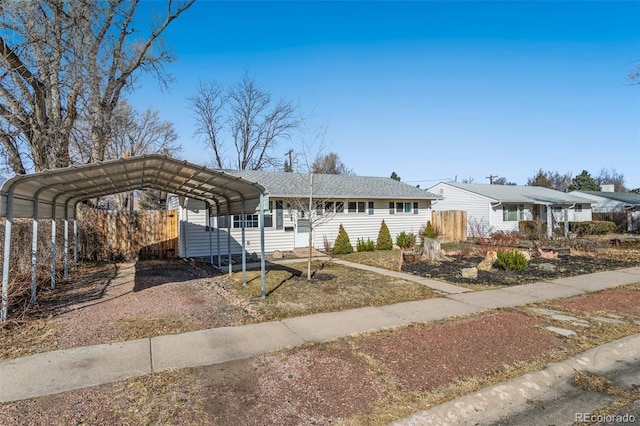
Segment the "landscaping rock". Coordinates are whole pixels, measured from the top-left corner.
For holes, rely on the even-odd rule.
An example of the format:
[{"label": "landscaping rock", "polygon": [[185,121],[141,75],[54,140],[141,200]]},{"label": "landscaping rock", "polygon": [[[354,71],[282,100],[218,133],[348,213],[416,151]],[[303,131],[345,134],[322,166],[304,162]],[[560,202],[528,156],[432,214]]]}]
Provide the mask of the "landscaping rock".
[{"label": "landscaping rock", "polygon": [[494,251],[488,251],[486,256],[484,260],[477,265],[477,269],[479,270],[486,271],[491,271],[493,265],[497,260],[497,253]]},{"label": "landscaping rock", "polygon": [[284,256],[283,252],[279,250],[275,250],[272,254],[272,259],[277,260],[283,259],[284,257]]},{"label": "landscaping rock", "polygon": [[463,268],[461,271],[462,278],[472,279],[476,279],[478,275],[478,268],[474,267],[470,268]]},{"label": "landscaping rock", "polygon": [[538,269],[542,271],[551,272],[553,272],[557,270],[557,268],[555,265],[548,263],[543,263],[538,265]]}]

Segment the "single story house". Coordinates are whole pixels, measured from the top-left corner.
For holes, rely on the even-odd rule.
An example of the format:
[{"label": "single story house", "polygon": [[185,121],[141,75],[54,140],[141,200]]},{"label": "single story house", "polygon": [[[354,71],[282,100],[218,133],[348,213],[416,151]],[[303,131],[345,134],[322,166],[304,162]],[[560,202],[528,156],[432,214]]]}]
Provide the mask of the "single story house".
[{"label": "single story house", "polygon": [[[431,203],[441,197],[391,178],[338,175],[256,171],[224,171],[247,181],[259,183],[266,189],[264,238],[265,252],[287,251],[308,246],[311,227],[312,247],[324,250],[326,241],[332,247],[342,223],[354,248],[358,239],[376,241],[383,219],[386,223],[394,240],[403,231],[417,233],[431,218]],[[260,252],[259,212],[247,211],[244,220],[241,215],[224,216],[224,208],[218,215],[207,209],[204,201],[169,195],[166,208],[178,210],[179,219],[179,257],[207,257],[212,253],[223,256],[230,254],[242,254],[242,231],[244,226],[245,238],[245,252]]]},{"label": "single story house", "polygon": [[528,186],[456,183],[452,182],[447,183],[441,182],[428,189],[428,191],[443,198],[432,205],[433,211],[448,210],[462,210],[467,212],[467,233],[471,236],[478,236],[495,231],[518,231],[518,221],[527,220],[539,220],[554,225],[547,227],[547,231],[550,236],[554,228],[563,227],[565,216],[570,221],[592,221],[591,200],[574,194],[565,193],[547,188],[534,186]]},{"label": "single story house", "polygon": [[609,213],[625,213],[627,231],[636,231],[640,230],[640,193],[630,192],[595,191],[573,191],[570,193],[591,200],[593,212],[598,214]]}]

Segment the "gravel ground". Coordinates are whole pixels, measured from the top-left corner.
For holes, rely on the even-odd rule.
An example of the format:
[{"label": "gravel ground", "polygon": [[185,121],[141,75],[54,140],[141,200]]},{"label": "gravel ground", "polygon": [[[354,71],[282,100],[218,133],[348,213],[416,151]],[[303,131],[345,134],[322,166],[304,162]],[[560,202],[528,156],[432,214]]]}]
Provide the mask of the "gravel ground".
[{"label": "gravel ground", "polygon": [[[112,384],[0,405],[0,422],[4,425],[137,424],[294,425],[328,425],[346,421],[352,424],[382,424],[419,407],[426,407],[430,398],[474,377],[495,378],[506,365],[515,365],[575,347],[577,340],[565,339],[543,329],[547,320],[514,310],[504,310],[457,320],[420,325],[274,353],[219,365],[157,373]],[[103,266],[86,272],[82,285],[71,286],[65,303],[42,298],[40,307],[52,309],[55,314],[51,319],[61,331],[53,339],[48,350],[95,344],[121,339],[131,330],[145,325],[159,334],[238,324],[255,315],[250,305],[240,303],[225,283],[225,277],[205,278],[213,272],[205,265],[180,263],[152,262]],[[640,291],[637,287],[616,289],[559,302],[556,307],[587,312],[603,310],[640,319]]]}]

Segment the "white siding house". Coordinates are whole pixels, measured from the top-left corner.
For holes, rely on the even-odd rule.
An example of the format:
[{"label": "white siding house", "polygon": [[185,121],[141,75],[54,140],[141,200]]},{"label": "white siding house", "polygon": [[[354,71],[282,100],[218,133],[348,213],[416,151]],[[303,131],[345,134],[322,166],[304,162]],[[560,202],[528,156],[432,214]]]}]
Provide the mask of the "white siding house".
[{"label": "white siding house", "polygon": [[[468,234],[473,235],[481,231],[518,231],[518,221],[525,220],[538,220],[552,223],[554,227],[562,226],[566,213],[569,221],[588,221],[592,219],[590,199],[542,187],[528,186],[476,184],[450,183],[439,183],[431,187],[428,191],[443,198],[432,205],[433,211],[452,210],[462,210],[467,212]],[[552,227],[548,227],[548,233],[552,232]]]},{"label": "white siding house", "polygon": [[591,200],[594,213],[626,213],[626,231],[638,231],[640,228],[640,194],[631,192],[595,191],[573,191],[570,193]]},{"label": "white siding house", "polygon": [[[268,196],[268,209],[265,216],[265,252],[286,251],[308,246],[311,225],[312,244],[315,249],[324,249],[326,240],[332,247],[341,223],[355,248],[357,239],[376,241],[382,220],[386,223],[394,240],[400,232],[417,233],[431,218],[431,204],[438,196],[412,186],[389,178],[314,174],[312,183],[310,175],[293,173],[253,171],[225,171],[245,180],[258,183],[265,188]],[[179,257],[202,257],[222,255],[242,253],[243,222],[245,235],[245,250],[249,253],[260,253],[260,241],[259,214],[248,211],[244,222],[240,216],[210,216],[205,202],[172,195],[167,201],[167,208],[179,210]],[[311,196],[312,202],[311,215],[309,211],[309,200]]]}]

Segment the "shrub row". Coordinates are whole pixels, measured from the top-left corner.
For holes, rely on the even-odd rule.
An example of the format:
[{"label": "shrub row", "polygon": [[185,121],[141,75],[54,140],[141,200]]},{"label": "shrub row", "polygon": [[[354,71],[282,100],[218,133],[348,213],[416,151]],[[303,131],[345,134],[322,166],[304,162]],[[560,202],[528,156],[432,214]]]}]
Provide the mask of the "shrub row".
[{"label": "shrub row", "polygon": [[[582,236],[585,235],[600,235],[615,232],[616,228],[616,223],[609,221],[593,221],[573,222],[569,221],[569,230]],[[539,237],[547,234],[547,223],[540,221],[518,221],[518,230],[520,234],[529,237]]]},{"label": "shrub row", "polygon": [[600,235],[615,232],[616,228],[616,223],[609,221],[586,221],[584,222],[569,222],[569,228],[571,232],[575,232],[579,235]]},{"label": "shrub row", "polygon": [[[383,219],[381,225],[376,242],[357,238],[356,248],[358,252],[364,251],[383,250],[391,250],[393,247],[393,241],[389,229]],[[353,252],[353,247],[350,242],[349,238],[342,224],[340,224],[339,231],[331,251],[333,255],[348,254]],[[405,249],[414,247],[416,243],[416,235],[412,233],[403,232],[396,236],[396,243],[400,248]],[[429,221],[428,226],[431,225]]]}]

